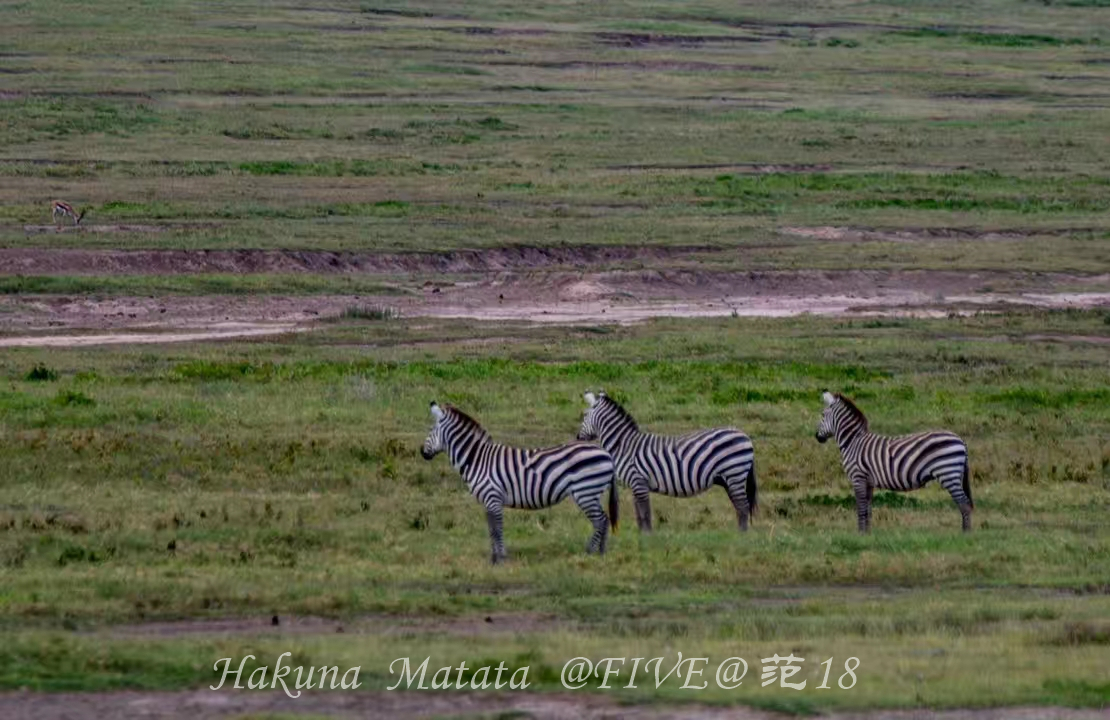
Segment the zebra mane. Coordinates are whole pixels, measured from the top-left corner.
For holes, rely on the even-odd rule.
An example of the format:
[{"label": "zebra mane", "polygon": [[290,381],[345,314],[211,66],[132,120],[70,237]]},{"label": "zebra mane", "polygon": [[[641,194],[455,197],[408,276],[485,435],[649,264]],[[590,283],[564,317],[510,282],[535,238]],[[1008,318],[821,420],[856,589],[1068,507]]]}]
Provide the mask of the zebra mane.
[{"label": "zebra mane", "polygon": [[450,404],[443,405],[445,410],[452,414],[466,429],[475,431],[484,437],[488,437],[488,433],[481,425],[478,421],[460,409]]},{"label": "zebra mane", "polygon": [[853,415],[862,425],[864,430],[868,430],[868,420],[862,411],[849,398],[837,392],[834,396],[841,402],[851,415]]},{"label": "zebra mane", "polygon": [[615,400],[603,393],[599,395],[599,400],[607,403],[617,416],[620,419],[631,425],[634,430],[638,430],[638,425],[634,418],[630,415],[626,409]]}]

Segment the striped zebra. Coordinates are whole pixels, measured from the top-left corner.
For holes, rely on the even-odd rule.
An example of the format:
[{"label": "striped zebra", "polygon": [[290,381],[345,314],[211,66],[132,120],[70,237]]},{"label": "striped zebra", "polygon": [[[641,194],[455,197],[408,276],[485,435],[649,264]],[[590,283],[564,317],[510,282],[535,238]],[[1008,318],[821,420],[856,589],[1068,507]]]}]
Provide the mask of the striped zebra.
[{"label": "striped zebra", "polygon": [[870,432],[867,418],[851,400],[838,393],[834,395],[826,391],[822,394],[826,406],[815,437],[822,444],[833,436],[841,452],[843,466],[852,484],[857,504],[858,528],[861,533],[869,533],[873,490],[877,488],[898,491],[916,490],[932,480],[938,480],[959,507],[964,531],[971,531],[971,512],[974,508],[969,481],[968,447],[957,435],[946,431],[933,431],[898,437],[887,437]]},{"label": "striped zebra", "polygon": [[652,531],[650,491],[681,498],[701,494],[715,485],[723,486],[736,511],[740,530],[746,532],[750,515],[754,513],[758,502],[753,443],[744,433],[732,428],[721,428],[699,431],[680,436],[655,435],[641,431],[636,422],[622,406],[603,392],[596,394],[588,392],[583,395],[588,405],[577,438],[581,440],[597,440],[615,458],[618,477],[630,487],[634,495],[638,526],[642,532]]},{"label": "striped zebra", "polygon": [[[485,506],[494,564],[506,558],[502,528],[504,507],[531,509],[547,508],[556,505],[569,494],[595,527],[586,552],[605,552],[610,522],[616,532],[618,517],[618,500],[613,459],[605,450],[589,443],[575,442],[555,447],[535,450],[521,449],[495,443],[477,421],[450,404],[440,408],[434,400],[429,407],[435,422],[422,448],[422,455],[427,461],[445,451],[453,467],[462,475],[472,495]],[[609,488],[608,519],[602,507],[601,496]]]}]

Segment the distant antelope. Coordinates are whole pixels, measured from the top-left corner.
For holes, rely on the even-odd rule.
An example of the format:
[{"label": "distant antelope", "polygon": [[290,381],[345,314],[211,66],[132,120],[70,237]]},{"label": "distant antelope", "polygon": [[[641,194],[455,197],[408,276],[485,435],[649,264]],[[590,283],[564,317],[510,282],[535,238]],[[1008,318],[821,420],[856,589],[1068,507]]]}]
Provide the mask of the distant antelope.
[{"label": "distant antelope", "polygon": [[79,225],[86,211],[83,209],[79,215],[71,205],[63,201],[55,200],[52,205],[52,215],[55,222],[60,225],[59,216],[63,217],[68,216],[74,219],[74,226]]}]

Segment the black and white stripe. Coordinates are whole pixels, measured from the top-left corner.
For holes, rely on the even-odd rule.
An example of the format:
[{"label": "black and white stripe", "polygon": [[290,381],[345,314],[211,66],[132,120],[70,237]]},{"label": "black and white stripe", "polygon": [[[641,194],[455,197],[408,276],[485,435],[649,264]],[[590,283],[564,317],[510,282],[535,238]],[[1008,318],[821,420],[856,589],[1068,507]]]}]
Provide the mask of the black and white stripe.
[{"label": "black and white stripe", "polygon": [[833,436],[841,451],[843,466],[852,483],[857,503],[858,528],[861,533],[869,532],[872,496],[875,488],[903,491],[918,489],[935,478],[949,494],[961,511],[963,531],[971,530],[971,512],[974,508],[969,482],[969,467],[967,445],[957,435],[946,431],[933,431],[898,437],[888,437],[871,433],[865,416],[847,397],[824,392],[823,397],[826,406],[815,438],[822,443]]},{"label": "black and white stripe", "polygon": [[[422,456],[429,461],[440,452],[446,452],[453,467],[460,472],[471,493],[485,506],[492,548],[492,562],[496,563],[506,557],[503,539],[503,507],[537,509],[555,506],[569,494],[595,527],[586,552],[605,552],[610,522],[615,531],[618,519],[618,500],[613,459],[607,451],[593,444],[576,442],[546,449],[528,450],[494,443],[478,422],[453,406],[440,407],[432,401],[431,410],[435,423],[422,449]],[[602,508],[601,497],[607,487],[609,491],[609,517]]]},{"label": "black and white stripe", "polygon": [[596,394],[588,392],[584,396],[588,405],[578,436],[579,440],[597,440],[615,458],[618,478],[630,486],[634,496],[639,527],[643,531],[652,531],[650,491],[681,498],[703,493],[715,485],[724,487],[735,509],[741,531],[747,530],[749,516],[756,510],[757,494],[753,444],[746,434],[732,428],[719,428],[695,432],[680,436],[663,436],[642,432],[635,421],[622,406],[603,392]]}]

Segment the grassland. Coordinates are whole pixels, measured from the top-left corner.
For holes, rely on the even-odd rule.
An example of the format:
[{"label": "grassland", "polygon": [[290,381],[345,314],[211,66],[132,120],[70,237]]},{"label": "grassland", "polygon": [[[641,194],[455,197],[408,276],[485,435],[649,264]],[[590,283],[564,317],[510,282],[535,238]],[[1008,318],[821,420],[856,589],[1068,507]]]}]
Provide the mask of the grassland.
[{"label": "grassland", "polygon": [[[739,248],[754,266],[800,267],[798,259],[765,251],[781,242],[773,228],[783,225],[1006,228],[1028,234],[1005,260],[1089,273],[1105,267],[1107,188],[1103,119],[1108,93],[1101,13],[1082,7],[999,2],[969,13],[957,4],[878,3],[868,6],[685,7],[608,4],[585,13],[559,2],[536,10],[480,3],[461,15],[342,3],[318,9],[272,3],[263,11],[179,2],[159,11],[159,22],[136,26],[119,3],[55,7],[20,6],[11,16],[13,36],[5,102],[0,103],[0,245],[25,246],[24,225],[47,224],[47,204],[57,194],[90,209],[87,223],[194,224],[168,233],[131,232],[61,237],[64,244],[164,248],[263,247],[410,251],[510,245],[677,244]],[[843,248],[822,263],[831,267],[888,267],[890,248],[862,243]],[[971,269],[998,265],[967,239],[934,261]],[[1071,246],[1048,253],[1039,231],[1077,230]],[[82,64],[65,54],[96,47]],[[823,244],[810,241],[797,255],[823,252]]]},{"label": "grassland", "polygon": [[[801,293],[811,272],[948,273],[961,291],[1106,289],[1110,267],[1110,152],[1105,141],[1110,91],[1110,22],[1098,2],[888,2],[514,3],[131,3],[0,3],[5,32],[0,120],[0,334],[23,332],[22,309],[96,304],[175,307],[324,296],[388,296],[405,305],[400,317],[347,297],[347,312],[306,332],[250,342],[2,351],[0,362],[0,690],[180,690],[211,685],[216,658],[293,653],[297,662],[363,666],[364,691],[389,687],[388,661],[406,655],[473,667],[491,659],[532,668],[533,691],[560,691],[559,669],[571,657],[742,656],[754,667],[740,690],[682,691],[674,682],[613,693],[618,702],[744,704],[788,712],[1037,705],[1105,708],[1110,700],[1110,443],[1110,317],[1107,310],[1003,313],[931,319],[841,318],[658,320],[637,325],[544,326],[431,319],[408,313],[426,289],[481,284],[495,303],[539,293],[556,273],[642,272],[648,283],[756,290],[748,271],[796,271]],[[572,506],[507,515],[508,565],[488,567],[484,517],[446,462],[419,459],[431,398],[471,410],[498,438],[527,446],[563,442],[577,430],[585,388],[606,388],[652,430],[738,424],[756,440],[761,507],[752,530],[741,537],[722,491],[683,501],[656,498],[656,535],[639,536],[625,490],[622,528],[604,559],[583,555],[589,525]],[[854,396],[883,433],[947,426],[971,446],[976,532],[960,534],[958,512],[939,488],[877,498],[873,535],[860,538],[837,452],[812,440],[825,387]],[[806,691],[759,687],[759,658],[792,652],[805,658]],[[834,656],[834,681],[848,655],[862,659],[853,690],[819,690],[821,663]],[[58,197],[88,210],[83,229],[52,229],[48,203]],[[289,713],[325,712],[308,702]]]},{"label": "grassland", "polygon": [[[1057,313],[932,321],[668,321],[605,331],[439,326],[417,328],[398,320],[350,322],[288,342],[145,350],[9,351],[3,360],[6,473],[0,537],[5,580],[0,615],[4,629],[3,684],[47,689],[170,688],[202,684],[214,654],[297,652],[299,656],[363,664],[372,688],[393,684],[382,659],[409,653],[454,662],[504,656],[538,671],[542,688],[558,689],[558,670],[569,657],[673,652],[756,657],[795,647],[802,656],[859,656],[866,671],[858,690],[837,695],[805,692],[798,701],[769,690],[707,691],[694,699],[804,708],[1019,703],[1104,704],[1110,541],[1102,521],[1110,496],[1105,346],[1055,338],[1110,337],[1104,315]],[[582,555],[588,525],[572,506],[508,516],[509,566],[488,567],[483,516],[447,464],[419,459],[429,398],[473,409],[497,436],[530,446],[558,442],[573,435],[586,387],[606,387],[624,397],[645,425],[662,430],[727,423],[740,425],[758,439],[762,511],[751,533],[739,536],[723,493],[682,501],[656,500],[658,533],[647,538],[626,527],[603,560]],[[956,509],[938,487],[910,496],[880,496],[873,536],[857,537],[850,497],[835,451],[812,441],[822,387],[849,391],[872,413],[876,427],[895,434],[925,425],[958,428],[972,447],[977,532],[961,536]],[[380,630],[335,636],[114,635],[113,625],[195,617],[329,616],[354,625],[368,617],[398,617],[410,627],[398,637]],[[473,635],[442,630],[442,622],[491,613],[535,619],[521,631]],[[685,693],[666,686],[633,697],[681,699]]]}]

